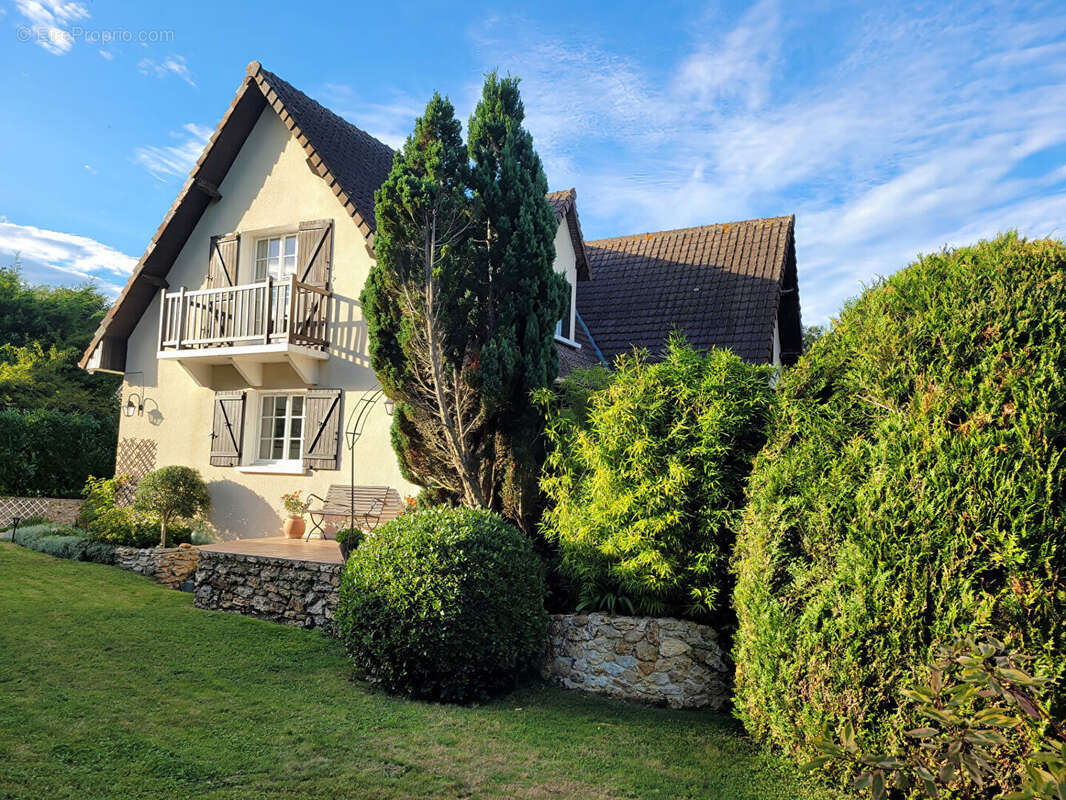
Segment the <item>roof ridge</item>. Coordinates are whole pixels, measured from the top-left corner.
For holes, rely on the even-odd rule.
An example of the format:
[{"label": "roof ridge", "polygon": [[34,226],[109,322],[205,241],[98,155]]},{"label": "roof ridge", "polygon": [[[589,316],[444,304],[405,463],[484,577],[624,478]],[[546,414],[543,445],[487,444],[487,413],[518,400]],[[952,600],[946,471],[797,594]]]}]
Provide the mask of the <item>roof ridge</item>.
[{"label": "roof ridge", "polygon": [[779,216],[756,218],[680,228],[621,235],[593,240],[586,240],[586,244],[593,245],[610,242],[635,239],[643,237],[658,237],[673,234],[681,234],[705,231],[715,228],[721,228],[729,226],[752,225],[761,223],[780,222],[794,222],[795,214]]}]

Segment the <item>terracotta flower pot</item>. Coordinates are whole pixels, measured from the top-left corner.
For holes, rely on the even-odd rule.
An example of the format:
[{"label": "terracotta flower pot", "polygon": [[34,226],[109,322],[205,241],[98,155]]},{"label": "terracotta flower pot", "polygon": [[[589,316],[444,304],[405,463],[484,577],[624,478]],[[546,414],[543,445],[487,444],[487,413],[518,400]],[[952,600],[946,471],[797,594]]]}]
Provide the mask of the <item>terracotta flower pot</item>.
[{"label": "terracotta flower pot", "polygon": [[301,538],[305,532],[306,526],[304,518],[301,516],[289,515],[284,523],[283,529],[286,537],[293,539]]}]

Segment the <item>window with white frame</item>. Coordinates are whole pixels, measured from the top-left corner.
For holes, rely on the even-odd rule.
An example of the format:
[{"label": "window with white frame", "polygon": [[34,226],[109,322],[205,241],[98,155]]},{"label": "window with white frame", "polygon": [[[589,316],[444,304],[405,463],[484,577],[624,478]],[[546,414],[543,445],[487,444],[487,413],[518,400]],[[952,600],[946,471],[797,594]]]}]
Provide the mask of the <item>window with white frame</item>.
[{"label": "window with white frame", "polygon": [[294,275],[297,268],[297,234],[260,238],[256,244],[255,273],[255,282],[266,281],[268,276],[276,280],[281,280]]},{"label": "window with white frame", "polygon": [[570,342],[574,341],[573,321],[574,315],[574,284],[568,280],[569,292],[569,297],[564,315],[557,323],[555,334],[556,337]]},{"label": "window with white frame", "polygon": [[262,396],[260,418],[258,457],[258,463],[277,463],[299,461],[302,457],[304,426],[304,396],[300,394],[268,394]]}]

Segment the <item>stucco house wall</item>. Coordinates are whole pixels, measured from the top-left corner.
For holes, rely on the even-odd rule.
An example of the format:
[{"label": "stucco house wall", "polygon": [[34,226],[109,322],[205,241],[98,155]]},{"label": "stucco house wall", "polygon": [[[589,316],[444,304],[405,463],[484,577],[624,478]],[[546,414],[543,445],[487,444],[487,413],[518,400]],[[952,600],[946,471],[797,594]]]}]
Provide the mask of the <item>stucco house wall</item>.
[{"label": "stucco house wall", "polygon": [[[321,365],[318,387],[344,389],[341,411],[346,422],[362,394],[379,386],[369,362],[366,325],[358,299],[372,263],[363,236],[327,186],[306,164],[306,153],[269,108],[260,117],[219,189],[222,199],[208,207],[167,275],[171,290],[206,288],[210,236],[234,232],[242,233],[237,282],[252,281],[255,249],[250,234],[294,232],[301,221],[330,219],[334,221],[331,313],[329,323],[330,357]],[[211,521],[218,539],[279,535],[282,521],[279,496],[294,489],[324,495],[329,485],[349,482],[351,457],[342,436],[338,470],[302,471],[298,474],[268,474],[245,472],[239,468],[210,466],[209,460],[214,391],[249,388],[236,370],[229,366],[214,366],[214,388],[200,387],[178,362],[156,359],[159,334],[160,298],[156,298],[138,323],[128,342],[124,398],[134,391],[147,397],[144,414],[121,418],[119,438],[155,440],[155,467],[179,463],[199,468],[208,484],[214,505]],[[390,419],[380,402],[372,410],[364,431],[354,450],[356,485],[393,485],[401,495],[417,493],[418,489],[403,479],[390,443]],[[266,365],[262,391],[306,388],[287,365]],[[249,392],[244,425],[244,460],[255,454],[259,411],[258,390]]]}]

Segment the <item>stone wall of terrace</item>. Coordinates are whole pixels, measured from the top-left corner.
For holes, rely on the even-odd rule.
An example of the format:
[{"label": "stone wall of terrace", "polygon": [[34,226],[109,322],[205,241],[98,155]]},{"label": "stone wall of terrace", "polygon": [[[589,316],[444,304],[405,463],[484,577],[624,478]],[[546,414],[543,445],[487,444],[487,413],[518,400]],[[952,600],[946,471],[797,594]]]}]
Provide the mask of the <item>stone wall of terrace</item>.
[{"label": "stone wall of terrace", "polygon": [[186,579],[195,572],[199,559],[199,549],[189,544],[182,544],[175,548],[139,548],[120,546],[115,548],[115,565],[133,572],[153,578],[160,583],[174,589],[179,589]]},{"label": "stone wall of terrace", "polygon": [[698,623],[668,618],[640,618],[593,613],[553,615],[550,624],[548,650],[542,673],[549,682],[568,688],[680,707],[722,709],[728,705],[731,693],[731,672],[716,630]]},{"label": "stone wall of terrace", "polygon": [[200,608],[229,611],[305,628],[319,628],[332,635],[342,564],[305,561],[202,550],[195,576],[195,605]]}]

